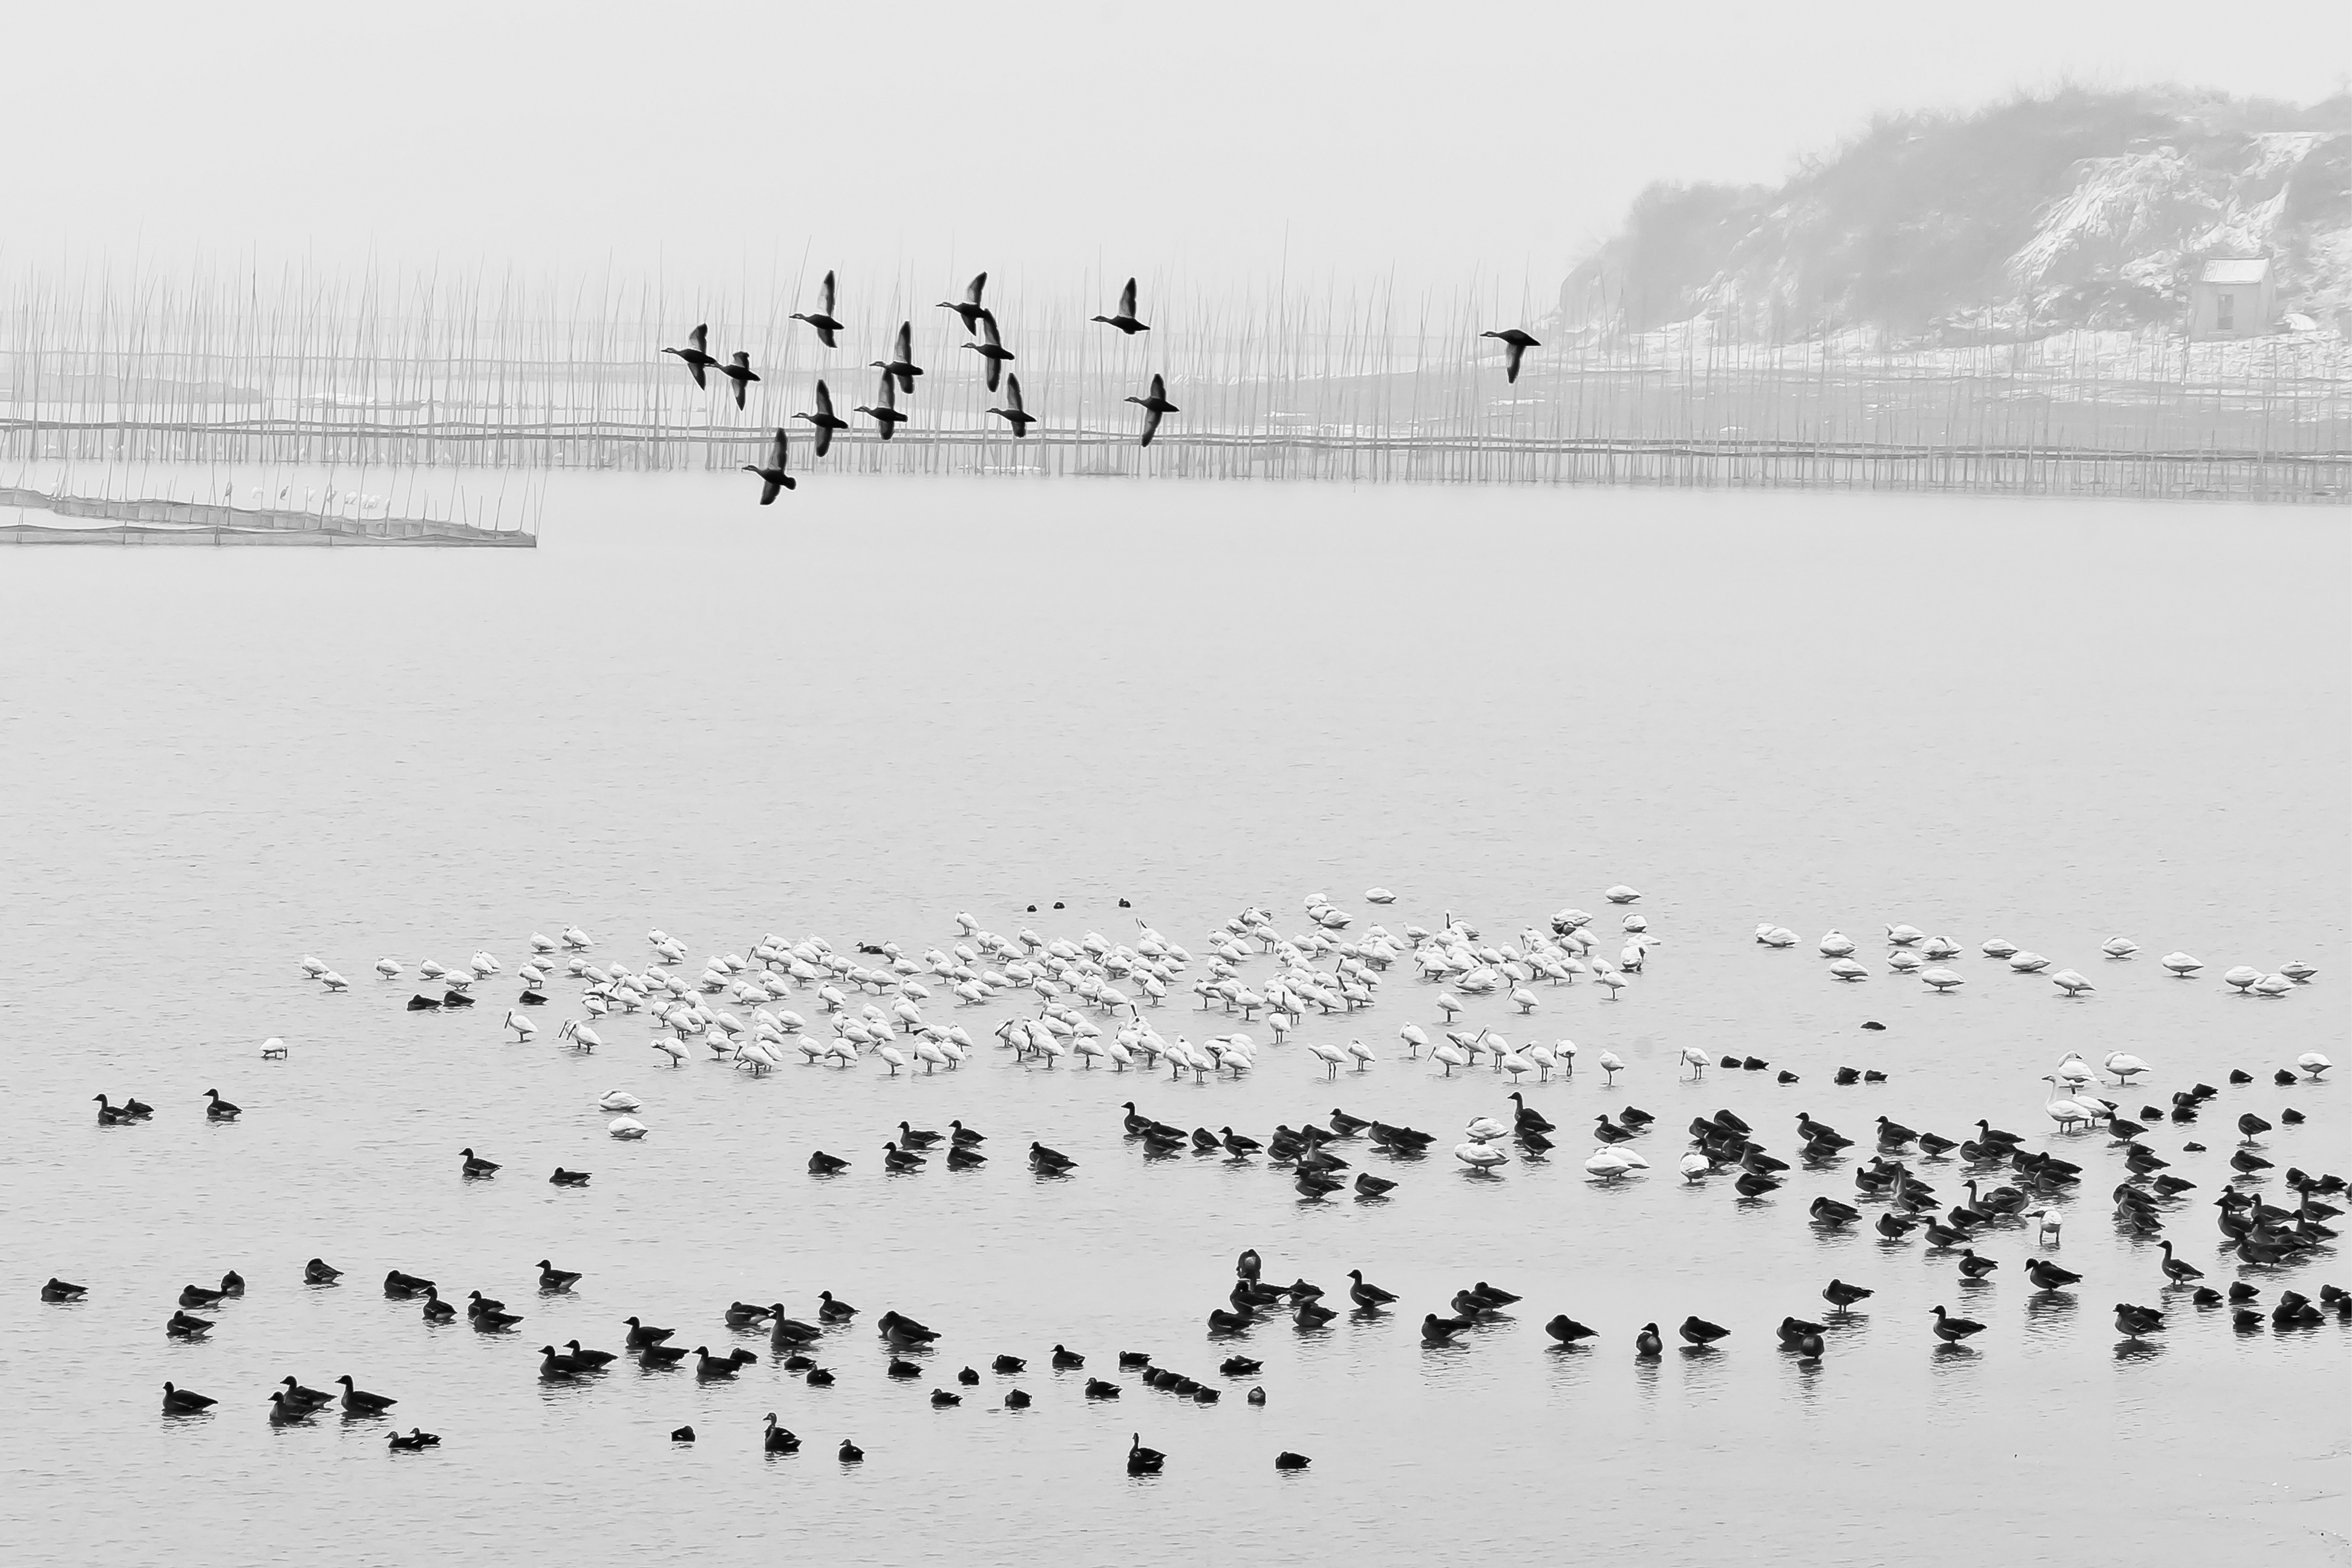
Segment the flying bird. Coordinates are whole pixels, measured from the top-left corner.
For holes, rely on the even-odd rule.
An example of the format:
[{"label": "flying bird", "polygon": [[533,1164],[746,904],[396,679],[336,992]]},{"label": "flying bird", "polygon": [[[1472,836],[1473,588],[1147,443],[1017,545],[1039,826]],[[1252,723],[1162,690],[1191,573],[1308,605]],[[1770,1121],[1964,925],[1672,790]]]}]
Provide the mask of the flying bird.
[{"label": "flying bird", "polygon": [[744,405],[747,384],[762,379],[750,368],[748,351],[739,351],[732,354],[730,362],[718,367],[731,382],[735,405],[740,411]]},{"label": "flying bird", "polygon": [[683,361],[698,386],[707,388],[706,369],[719,364],[718,361],[707,352],[708,326],[706,322],[697,326],[688,335],[689,348],[665,347],[661,352],[677,356]]},{"label": "flying bird", "polygon": [[891,372],[886,368],[880,381],[880,404],[879,407],[861,405],[853,411],[869,416],[877,421],[882,440],[887,441],[894,436],[897,426],[908,417],[895,407],[895,386]]},{"label": "flying bird", "polygon": [[1151,329],[1136,318],[1137,300],[1137,284],[1135,279],[1129,278],[1121,292],[1117,314],[1112,316],[1095,315],[1091,321],[1112,325],[1127,336]]},{"label": "flying bird", "polygon": [[986,363],[986,389],[992,393],[997,392],[1003,363],[1015,359],[1015,354],[1003,347],[997,321],[992,311],[982,310],[979,314],[979,323],[985,339],[985,342],[969,342],[961,346],[982,354]]},{"label": "flying bird", "polygon": [[1520,329],[1514,328],[1502,331],[1482,332],[1479,337],[1495,339],[1503,342],[1507,349],[1507,381],[1515,384],[1526,349],[1541,345],[1537,340]]},{"label": "flying bird", "polygon": [[973,278],[967,287],[961,302],[943,300],[939,302],[939,307],[952,310],[958,313],[967,332],[973,333],[978,331],[980,322],[988,314],[981,303],[988,275],[983,271]]},{"label": "flying bird", "polygon": [[[985,412],[1004,418],[1011,424],[1016,438],[1025,437],[1028,426],[1035,421],[1035,416],[1026,414],[1018,374],[1005,376],[1008,407],[991,407]],[[991,369],[993,374],[994,364],[992,361]]]},{"label": "flying bird", "polygon": [[832,348],[838,346],[835,335],[843,326],[833,315],[835,306],[835,274],[829,270],[825,275],[821,288],[822,308],[815,313],[793,312],[790,319],[802,321],[814,328],[824,347]]},{"label": "flying bird", "polygon": [[828,453],[833,431],[848,428],[848,423],[835,416],[830,393],[825,382],[821,379],[814,385],[818,407],[816,413],[798,412],[793,417],[810,421],[815,429],[814,450],[816,456],[821,458]]},{"label": "flying bird", "polygon": [[1163,376],[1156,373],[1151,379],[1149,397],[1128,396],[1124,401],[1139,405],[1146,411],[1139,446],[1149,447],[1164,415],[1181,411],[1166,400]]},{"label": "flying bird", "polygon": [[922,368],[914,364],[911,356],[911,321],[905,321],[898,331],[892,360],[870,362],[875,367],[883,369],[887,375],[896,378],[901,389],[910,395],[914,390],[914,377],[924,374]]},{"label": "flying bird", "polygon": [[796,481],[786,470],[788,449],[787,430],[782,427],[776,427],[766,465],[741,465],[742,470],[757,474],[763,481],[760,505],[772,504],[781,490],[796,489]]}]

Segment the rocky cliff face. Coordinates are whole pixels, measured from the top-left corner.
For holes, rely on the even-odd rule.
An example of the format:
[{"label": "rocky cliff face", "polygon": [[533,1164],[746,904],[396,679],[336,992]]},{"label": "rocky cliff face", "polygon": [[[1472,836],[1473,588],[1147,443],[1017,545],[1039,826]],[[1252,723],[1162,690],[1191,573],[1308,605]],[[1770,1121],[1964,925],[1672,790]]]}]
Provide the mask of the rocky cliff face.
[{"label": "rocky cliff face", "polygon": [[1908,342],[2021,336],[2075,328],[2130,328],[2178,320],[2196,263],[2218,256],[2270,255],[2277,270],[2279,308],[2331,324],[2352,305],[2352,98],[2305,107],[2236,100],[2167,89],[2022,99],[1965,116],[1908,116],[1885,121],[1776,188],[1656,187],[1637,201],[1623,231],[1571,274],[1560,295],[1565,325],[1639,331],[1706,312],[1743,337],[1792,339],[1862,327]]}]

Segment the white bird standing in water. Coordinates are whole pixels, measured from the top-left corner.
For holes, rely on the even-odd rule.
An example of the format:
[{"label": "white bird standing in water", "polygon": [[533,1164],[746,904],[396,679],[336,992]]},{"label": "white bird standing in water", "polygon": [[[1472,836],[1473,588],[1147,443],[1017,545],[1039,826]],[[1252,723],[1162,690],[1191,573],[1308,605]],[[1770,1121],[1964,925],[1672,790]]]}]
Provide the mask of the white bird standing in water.
[{"label": "white bird standing in water", "polygon": [[534,1021],[510,1007],[507,1012],[502,1026],[516,1032],[519,1044],[526,1042],[538,1032],[538,1026]]},{"label": "white bird standing in water", "polygon": [[2105,1059],[2103,1065],[2105,1070],[2115,1075],[2118,1085],[2126,1084],[2137,1076],[2149,1071],[2149,1065],[2138,1057],[2120,1052],[2112,1052]]},{"label": "white bird standing in water", "polygon": [[1456,1146],[1454,1152],[1456,1159],[1478,1173],[1490,1173],[1496,1168],[1509,1162],[1506,1152],[1487,1142],[1475,1140]]},{"label": "white bird standing in water", "polygon": [[1612,1051],[1602,1050],[1595,1059],[1605,1074],[1605,1083],[1613,1087],[1613,1076],[1616,1071],[1622,1070],[1626,1064]]}]

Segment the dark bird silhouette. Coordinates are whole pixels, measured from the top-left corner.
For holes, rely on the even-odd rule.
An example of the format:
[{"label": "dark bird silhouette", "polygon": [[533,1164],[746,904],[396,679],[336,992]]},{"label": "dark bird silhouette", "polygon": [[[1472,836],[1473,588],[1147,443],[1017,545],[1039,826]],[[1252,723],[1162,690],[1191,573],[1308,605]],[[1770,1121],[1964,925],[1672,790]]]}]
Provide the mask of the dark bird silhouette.
[{"label": "dark bird silhouette", "polygon": [[217,1403],[215,1399],[189,1390],[177,1389],[173,1383],[166,1381],[163,1386],[163,1407],[166,1414],[187,1415],[201,1413]]},{"label": "dark bird silhouette", "polygon": [[1309,1458],[1293,1451],[1286,1450],[1277,1454],[1274,1463],[1277,1471],[1293,1471],[1306,1469],[1312,1463]]},{"label": "dark bird silhouette", "polygon": [[[1005,393],[1007,406],[988,408],[987,413],[1005,419],[1012,426],[1015,438],[1025,437],[1028,426],[1036,421],[1036,416],[1027,414],[1018,374],[1005,376]],[[994,388],[995,360],[990,362],[991,389]]]},{"label": "dark bird silhouette", "polygon": [[683,349],[666,346],[661,352],[677,356],[685,364],[698,387],[707,388],[707,370],[719,363],[707,352],[708,323],[697,325],[688,336],[689,346]]},{"label": "dark bird silhouette", "polygon": [[314,1257],[305,1266],[304,1279],[306,1283],[320,1285],[333,1284],[340,1277],[342,1271]]},{"label": "dark bird silhouette", "polygon": [[772,1411],[766,1415],[762,1445],[764,1452],[771,1454],[787,1454],[796,1451],[801,1446],[799,1437],[780,1425],[777,1414]]},{"label": "dark bird silhouette", "polygon": [[833,1156],[822,1151],[814,1151],[807,1164],[811,1173],[822,1175],[834,1174],[849,1168],[850,1162],[844,1158]]},{"label": "dark bird silhouette", "polygon": [[222,1098],[216,1089],[207,1089],[203,1093],[209,1102],[206,1112],[208,1119],[218,1121],[233,1120],[241,1114],[241,1107],[228,1101]]},{"label": "dark bird silhouette", "polygon": [[1583,1339],[1593,1337],[1597,1331],[1560,1313],[1545,1324],[1545,1331],[1562,1346],[1570,1346]]},{"label": "dark bird silhouette", "polygon": [[471,1148],[461,1149],[462,1161],[461,1174],[467,1178],[483,1178],[492,1176],[501,1167],[499,1163],[478,1157]]},{"label": "dark bird silhouette", "polygon": [[[836,416],[829,389],[821,378],[815,384],[817,412],[795,412],[793,418],[809,421],[814,428],[814,453],[817,458],[827,456],[834,430],[848,428],[848,422]],[[780,431],[777,460],[772,465],[780,470],[784,467],[782,458],[782,435]],[[763,502],[772,500],[772,496],[764,496]],[[792,488],[789,480],[784,488]]]},{"label": "dark bird silhouette", "polygon": [[46,1302],[68,1302],[79,1300],[87,1294],[87,1287],[64,1281],[52,1276],[41,1289],[41,1300]]},{"label": "dark bird silhouette", "polygon": [[887,376],[896,378],[900,389],[910,395],[914,389],[914,377],[924,374],[922,368],[913,363],[911,354],[911,321],[902,323],[896,337],[892,358],[887,361],[869,362],[877,368],[882,369]]},{"label": "dark bird silhouette", "polygon": [[1165,1455],[1160,1451],[1143,1447],[1139,1440],[1139,1432],[1132,1435],[1126,1463],[1128,1473],[1131,1475],[1160,1474],[1165,1463]]},{"label": "dark bird silhouette", "polygon": [[897,426],[908,417],[896,409],[896,387],[891,373],[886,369],[880,382],[878,406],[859,405],[854,411],[869,416],[877,422],[881,439],[887,441],[893,437]]},{"label": "dark bird silhouette", "polygon": [[591,1173],[573,1171],[559,1166],[550,1177],[551,1184],[572,1186],[584,1186],[589,1183]]},{"label": "dark bird silhouette", "polygon": [[394,1398],[361,1391],[354,1386],[354,1380],[347,1373],[335,1380],[342,1386],[341,1405],[347,1412],[356,1415],[377,1415],[399,1402]]},{"label": "dark bird silhouette", "polygon": [[550,1260],[543,1258],[537,1265],[540,1269],[540,1289],[549,1292],[567,1292],[583,1277],[579,1272],[563,1270],[553,1268]]},{"label": "dark bird silhouette", "polygon": [[830,349],[837,346],[835,335],[843,326],[834,316],[835,306],[835,275],[830,269],[825,275],[821,287],[821,308],[814,313],[793,312],[790,319],[802,321],[815,329],[822,344]]},{"label": "dark bird silhouette", "polygon": [[968,334],[978,331],[981,323],[989,314],[982,304],[982,293],[989,275],[983,271],[973,278],[968,285],[961,301],[940,300],[939,307],[954,310],[959,316]]},{"label": "dark bird silhouette", "polygon": [[1495,339],[1505,343],[1507,353],[1507,381],[1515,384],[1520,370],[1524,353],[1528,348],[1541,346],[1538,340],[1517,328],[1481,332],[1479,337]]},{"label": "dark bird silhouette", "polygon": [[747,384],[762,379],[750,368],[748,352],[738,350],[731,356],[730,362],[717,367],[730,380],[735,405],[740,410],[744,406]]},{"label": "dark bird silhouette", "polygon": [[1854,1304],[1874,1295],[1875,1290],[1845,1282],[1834,1278],[1822,1291],[1822,1298],[1831,1303],[1837,1313],[1843,1314]]},{"label": "dark bird silhouette", "polygon": [[1729,1331],[1693,1315],[1687,1317],[1678,1331],[1682,1338],[1690,1344],[1704,1348],[1727,1336]]},{"label": "dark bird silhouette", "polygon": [[781,491],[796,489],[796,480],[786,471],[788,453],[788,437],[785,427],[775,427],[765,465],[740,465],[742,470],[754,473],[762,479],[760,505],[771,505]]},{"label": "dark bird silhouette", "polygon": [[200,1339],[215,1325],[212,1321],[197,1318],[184,1310],[175,1310],[166,1325],[168,1337],[187,1340]]},{"label": "dark bird silhouette", "polygon": [[1137,405],[1146,410],[1139,445],[1147,447],[1150,445],[1163,416],[1181,411],[1166,399],[1163,375],[1156,373],[1151,379],[1149,395],[1144,397],[1129,396],[1123,400]]},{"label": "dark bird silhouette", "polygon": [[1636,1335],[1637,1358],[1654,1359],[1662,1353],[1663,1342],[1655,1321],[1645,1324]]},{"label": "dark bird silhouette", "polygon": [[1946,1344],[1957,1345],[1968,1338],[1983,1331],[1984,1325],[1974,1321],[1950,1317],[1945,1307],[1940,1305],[1932,1310],[1937,1321],[1933,1331],[1937,1339]]},{"label": "dark bird silhouette", "polygon": [[1095,315],[1091,321],[1112,325],[1128,336],[1150,330],[1148,325],[1137,319],[1137,281],[1131,277],[1126,283],[1121,292],[1116,314],[1111,316]]}]

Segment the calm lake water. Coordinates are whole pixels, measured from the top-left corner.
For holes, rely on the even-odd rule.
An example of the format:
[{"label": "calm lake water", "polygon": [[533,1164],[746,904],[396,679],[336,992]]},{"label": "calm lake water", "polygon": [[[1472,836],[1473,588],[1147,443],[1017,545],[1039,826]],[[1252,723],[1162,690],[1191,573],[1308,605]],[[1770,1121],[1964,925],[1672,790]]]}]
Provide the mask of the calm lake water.
[{"label": "calm lake water", "polygon": [[[0,558],[0,732],[10,831],[0,838],[0,1024],[10,1044],[0,1526],[15,1563],[611,1562],[1099,1563],[1134,1555],[1426,1563],[1481,1553],[1772,1563],[2347,1562],[2347,1329],[2242,1334],[2163,1289],[2154,1246],[2118,1235],[2105,1195],[2124,1173],[2104,1137],[2050,1138],[2040,1079],[2068,1051],[2148,1058],[2132,1108],[2201,1080],[2226,1087],[2198,1125],[2149,1138],[2198,1186],[2168,1230],[2213,1283],[2352,1284],[2339,1256],[2270,1271],[2220,1258],[2211,1212],[2241,1110],[2305,1112],[2265,1140],[2278,1170],[2352,1165],[2343,1083],[2273,1087],[2270,1071],[2315,1048],[2346,1062],[2348,548],[2342,512],[1742,494],[897,479],[815,481],[764,511],[740,475],[559,479],[539,552],[12,550]],[[1131,940],[1137,916],[1187,945],[1252,901],[1296,931],[1311,891],[1398,931],[1454,912],[1504,939],[1623,883],[1664,942],[1620,1001],[1588,984],[1547,989],[1532,1020],[1489,998],[1467,1020],[1628,1060],[1527,1092],[1563,1129],[1555,1158],[1477,1180],[1444,1155],[1469,1117],[1508,1111],[1502,1079],[1402,1059],[1394,1031],[1436,1021],[1434,990],[1396,968],[1370,1014],[1314,1021],[1238,1083],[1022,1068],[992,1048],[952,1075],[665,1067],[643,1018],[610,1021],[593,1057],[549,1043],[578,985],[560,986],[533,1045],[500,1039],[527,935],[576,922],[633,968],[657,926],[703,957],[780,933],[944,946],[962,909],[993,931]],[[1728,1106],[1788,1157],[1799,1110],[1863,1137],[1880,1114],[1958,1137],[1982,1115],[2086,1165],[2058,1251],[2080,1289],[2032,1300],[2027,1229],[1997,1229],[1991,1282],[1963,1287],[1948,1255],[1808,1225],[1812,1195],[1854,1196],[1849,1161],[1757,1202],[1675,1178],[1685,1122]],[[1148,1163],[1120,1134],[1126,1099],[1172,1122],[1265,1132],[1343,1108],[1440,1132],[1436,1157],[1400,1168],[1391,1201],[1301,1203],[1285,1173],[1190,1158]],[[717,1348],[737,1297],[811,1311],[826,1288],[865,1310],[822,1352],[839,1382],[818,1391],[763,1361],[730,1385],[620,1365],[588,1386],[542,1387],[534,1347],[572,1338],[613,1350],[631,1313]],[[1237,1348],[1266,1364],[1202,1408],[1115,1371],[1122,1349],[1222,1384],[1204,1324],[1243,1247],[1339,1292],[1354,1267],[1402,1298],[1392,1318],[1257,1328]],[[271,1385],[349,1373],[446,1446],[392,1457],[378,1422],[268,1426]],[[408,1015],[374,960],[460,962],[486,947],[506,963],[472,1016]],[[376,1283],[393,1267],[504,1299],[527,1320],[507,1337],[428,1327]],[[1584,1179],[1580,1128],[1630,1103],[1655,1114],[1647,1178],[1603,1190]],[[898,1121],[984,1129],[991,1164],[886,1177],[879,1148]],[[1885,971],[1879,930],[1900,921],[1964,942],[1966,988],[1943,997]],[[1423,1350],[1413,1324],[1480,1278],[1527,1299],[1454,1349]],[[1811,1367],[1775,1348],[1780,1316],[1821,1317],[1832,1274],[1878,1291]],[[252,1284],[199,1345],[163,1335],[179,1286],[237,1268]],[[893,1307],[944,1331],[923,1381],[890,1381],[872,1319]],[[1733,1331],[1715,1352],[1635,1362],[1633,1333],[1695,1312]],[[2000,935],[2094,979],[2080,1001],[1977,954]],[[2221,971],[2305,959],[2320,975],[2278,1002],[2230,994]],[[1383,1059],[1330,1087],[1304,1045],[1356,1037]],[[1812,945],[1832,926],[1862,939],[1871,979],[1838,985]],[[2114,1301],[2179,1301],[2145,1349],[2118,1344]],[[612,1142],[595,1100],[613,1087],[641,1096],[649,1138]],[[1799,1072],[1675,1074],[1685,1044]],[[1154,1021],[1196,1040],[1234,1026],[1177,994]],[[1986,1322],[1970,1355],[1937,1352],[1937,1304]],[[1038,1181],[1018,1155],[1036,1137],[1080,1161],[1069,1180]],[[221,1399],[204,1419],[158,1417],[165,1378]],[[98,1091],[153,1102],[148,1126],[94,1126]],[[1539,1325],[1561,1310],[1601,1331],[1584,1351],[1553,1352]],[[1171,1457],[1156,1480],[1122,1473],[1132,1431]],[[773,1409],[808,1447],[768,1460],[757,1436]],[[586,1274],[572,1296],[535,1294],[539,1258]],[[928,1404],[965,1363],[984,1373],[960,1409]],[[295,967],[308,952],[353,981],[331,997]],[[35,1300],[52,1272],[91,1287],[74,1307]],[[980,1036],[1015,1006],[961,1009],[930,1005]],[[458,1179],[462,1145],[507,1165],[492,1182]],[[313,1253],[350,1270],[335,1289],[299,1283]],[[857,1162],[832,1182],[804,1173],[818,1145]],[[208,1126],[198,1097],[215,1087],[247,1112]],[[2154,960],[2179,947],[2209,968],[2176,982]],[[1750,942],[1759,920],[1799,931],[1792,952]],[[1056,1341],[1087,1354],[1087,1374],[1045,1370]],[[1884,1085],[1833,1087],[1840,1065],[1883,1068]],[[1128,1384],[1117,1402],[1081,1397],[1093,1372]],[[1961,1168],[1917,1167],[1951,1200]]]}]

